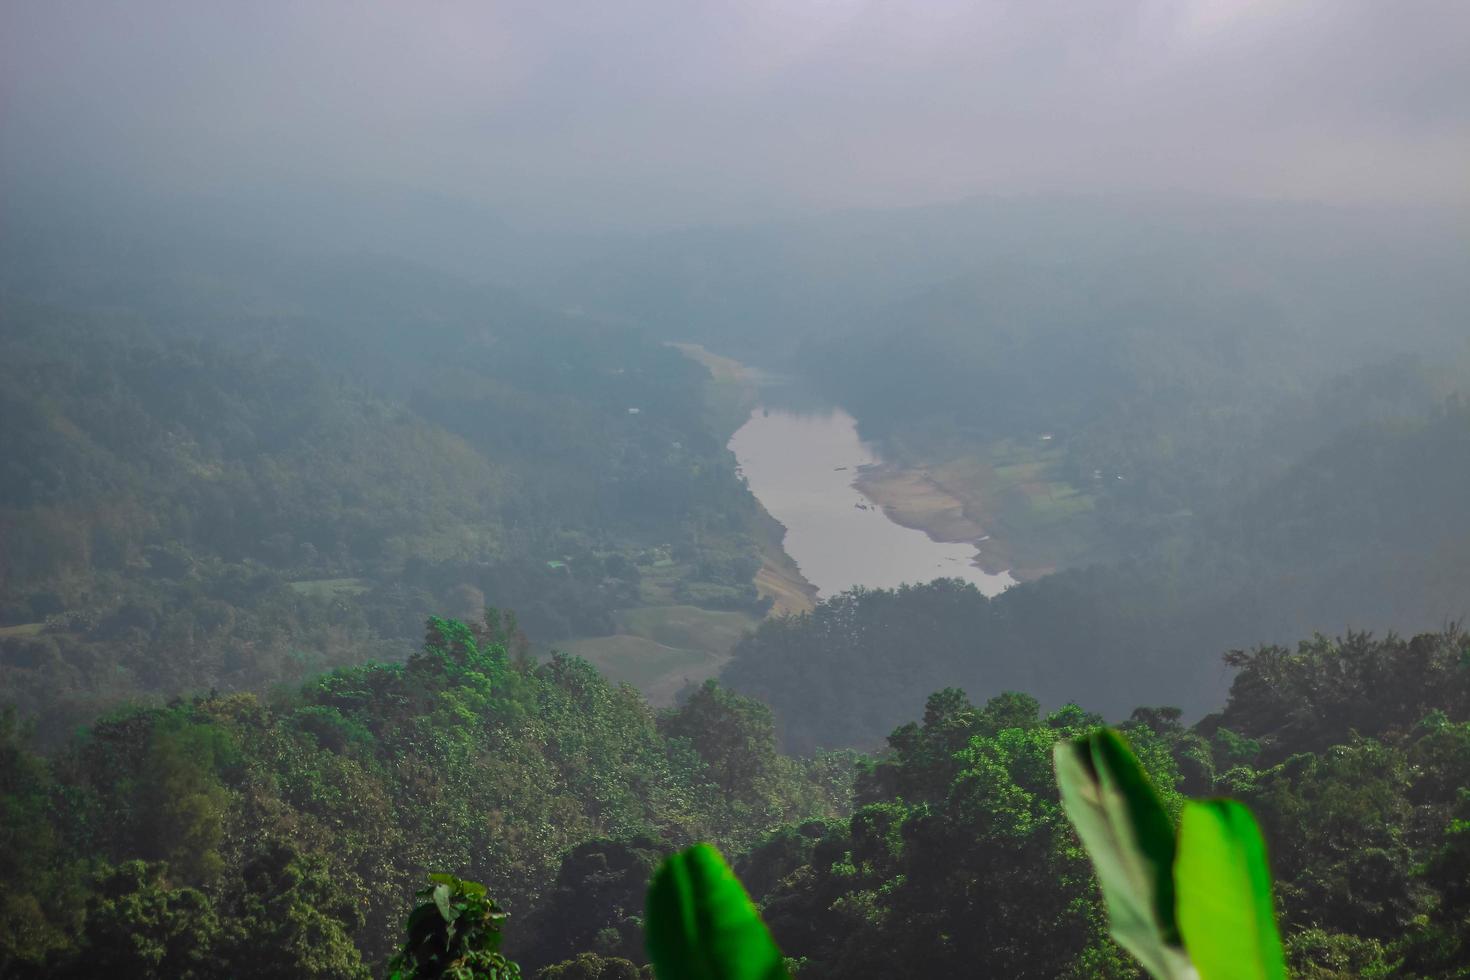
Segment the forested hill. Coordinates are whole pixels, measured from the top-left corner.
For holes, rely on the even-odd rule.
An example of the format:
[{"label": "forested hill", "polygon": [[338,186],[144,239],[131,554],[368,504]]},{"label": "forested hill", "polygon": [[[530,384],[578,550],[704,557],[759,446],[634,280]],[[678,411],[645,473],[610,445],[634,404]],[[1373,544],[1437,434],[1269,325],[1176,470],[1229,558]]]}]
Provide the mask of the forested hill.
[{"label": "forested hill", "polygon": [[0,317],[0,683],[4,700],[42,718],[53,734],[121,699],[148,693],[254,689],[401,650],[433,608],[475,614],[486,600],[515,606],[537,642],[611,632],[611,610],[643,602],[640,569],[661,561],[683,591],[664,598],[727,609],[758,608],[751,581],[760,560],[748,531],[757,511],[705,410],[705,371],[678,352],[628,329],[563,318],[517,300],[385,259],[277,261],[206,243],[194,254],[145,254],[138,270],[110,252],[92,263],[7,279]]},{"label": "forested hill", "polygon": [[[507,952],[539,980],[639,977],[644,888],[660,857],[695,839],[715,841],[731,856],[801,980],[875,980],[897,976],[1138,977],[1136,966],[1109,940],[1092,873],[1058,804],[1051,747],[1104,721],[1074,704],[1046,713],[1032,696],[1010,691],[978,705],[956,688],[933,692],[872,759],[841,754],[802,760],[779,754],[770,710],[709,683],[678,708],[656,713],[629,687],[613,688],[585,663],[561,656],[538,666],[523,658],[524,642],[497,617],[475,626],[433,619],[423,647],[404,663],[345,668],[264,700],[250,694],[212,695],[120,712],[82,732],[60,752],[38,755],[11,713],[0,720],[0,970],[10,977],[126,976],[364,978],[400,940],[400,923],[429,871],[484,880],[510,911]],[[1222,711],[1186,728],[1173,707],[1141,707],[1119,721],[1172,811],[1182,795],[1230,794],[1251,804],[1267,834],[1293,975],[1323,980],[1360,976],[1459,977],[1470,958],[1470,808],[1470,640],[1454,631],[1402,640],[1357,636],[1231,656],[1236,679]]]},{"label": "forested hill", "polygon": [[631,860],[625,889],[640,902],[647,872],[661,853],[696,840],[715,840],[734,852],[779,822],[834,816],[845,806],[849,759],[800,762],[777,754],[767,709],[712,688],[660,717],[630,687],[612,688],[586,662],[558,657],[539,667],[525,658],[525,640],[497,618],[474,626],[432,619],[423,647],[405,663],[345,668],[266,701],[249,694],[199,696],[154,709],[132,708],[98,723],[49,760],[30,753],[13,712],[0,719],[0,971],[78,976],[357,977],[397,946],[399,924],[426,873],[449,870],[487,883],[517,916],[521,949],[542,948],[550,959],[588,949],[602,925],[621,927],[603,951],[642,950],[635,922],[546,924],[546,935],[532,944],[527,921],[575,880],[606,861]]},{"label": "forested hill", "polygon": [[788,746],[801,752],[819,746],[872,746],[903,719],[917,713],[930,690],[955,685],[985,697],[1011,688],[1032,692],[1050,706],[1076,699],[1115,715],[1138,701],[1168,701],[1197,716],[1221,698],[1228,679],[1211,651],[1287,642],[1296,636],[1354,630],[1427,629],[1470,617],[1470,518],[1463,493],[1470,476],[1470,406],[1453,398],[1421,420],[1364,424],[1308,455],[1254,495],[1198,519],[1133,558],[1053,574],[989,598],[955,579],[892,590],[857,590],[825,600],[809,615],[767,621],[738,645],[723,675],[727,683],[772,705]]}]

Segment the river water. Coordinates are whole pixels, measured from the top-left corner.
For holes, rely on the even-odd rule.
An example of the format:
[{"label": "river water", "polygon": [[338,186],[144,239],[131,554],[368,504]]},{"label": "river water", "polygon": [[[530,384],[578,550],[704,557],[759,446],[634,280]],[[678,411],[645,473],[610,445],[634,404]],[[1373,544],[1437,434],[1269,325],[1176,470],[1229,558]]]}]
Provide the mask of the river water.
[{"label": "river water", "polygon": [[751,489],[768,511],[788,529],[783,547],[825,598],[855,586],[886,587],[929,581],[939,577],[957,577],[972,582],[986,595],[995,595],[1015,581],[1007,573],[988,574],[974,564],[975,545],[933,542],[924,532],[896,524],[852,486],[860,466],[881,462],[874,450],[859,438],[853,417],[839,408],[805,413],[759,406],[729,442]]}]

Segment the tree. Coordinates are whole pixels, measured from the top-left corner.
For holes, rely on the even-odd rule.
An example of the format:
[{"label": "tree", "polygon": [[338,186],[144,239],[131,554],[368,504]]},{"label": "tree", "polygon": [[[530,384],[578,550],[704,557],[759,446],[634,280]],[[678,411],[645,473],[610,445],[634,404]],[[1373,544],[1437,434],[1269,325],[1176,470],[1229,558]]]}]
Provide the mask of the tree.
[{"label": "tree", "polygon": [[430,875],[431,885],[417,893],[421,901],[408,916],[405,943],[390,963],[390,980],[433,980],[442,976],[458,980],[520,980],[520,968],[500,954],[501,926],[507,916],[487,894],[484,886],[449,875]]},{"label": "tree", "polygon": [[61,971],[75,977],[107,976],[120,978],[173,977],[188,980],[225,977],[230,974],[218,957],[222,928],[214,905],[203,892],[189,887],[176,888],[169,882],[166,864],[131,861],[99,873],[94,898],[88,903],[85,928],[78,951]]},{"label": "tree", "polygon": [[595,840],[576,846],[563,858],[555,887],[548,892],[542,913],[536,917],[533,930],[537,937],[534,955],[523,958],[543,963],[561,960],[583,951],[642,963],[645,958],[642,936],[644,897],[648,882],[665,850],[649,838],[641,837],[625,841]]},{"label": "tree", "polygon": [[274,842],[244,866],[228,927],[231,939],[223,953],[234,977],[267,980],[283,976],[314,980],[364,980],[369,975],[352,935],[363,925],[363,914],[332,878],[322,858],[303,856],[290,844]]},{"label": "tree", "polygon": [[737,801],[756,806],[763,800],[766,779],[775,766],[778,757],[772,711],[758,700],[735,694],[711,679],[695,691],[683,705],[665,715],[660,721],[660,729],[667,737],[687,739],[707,766],[728,803]]},{"label": "tree", "polygon": [[[1089,731],[1098,720],[1071,706],[1043,719],[1034,700],[1016,694],[1001,695],[977,710],[958,689],[932,695],[922,725],[905,725],[890,736],[891,755],[859,776],[858,809],[845,826],[830,828],[816,841],[806,834],[771,836],[748,864],[761,882],[784,872],[784,877],[761,897],[768,923],[786,954],[807,959],[802,977],[865,980],[907,975],[932,977],[1005,976],[1009,977],[1128,976],[1132,969],[1105,935],[1090,871],[1061,809],[1050,757],[1057,740]],[[1167,752],[1156,747],[1143,755],[1162,786],[1175,779]]]},{"label": "tree", "polygon": [[15,965],[39,966],[52,952],[65,949],[79,925],[81,908],[85,900],[75,855],[69,855],[52,800],[57,788],[44,760],[30,751],[28,733],[12,709],[0,709],[0,977]]},{"label": "tree", "polygon": [[606,957],[593,953],[582,953],[574,958],[545,967],[536,973],[535,980],[654,980],[655,976],[651,964],[641,967],[629,960],[615,957]]}]

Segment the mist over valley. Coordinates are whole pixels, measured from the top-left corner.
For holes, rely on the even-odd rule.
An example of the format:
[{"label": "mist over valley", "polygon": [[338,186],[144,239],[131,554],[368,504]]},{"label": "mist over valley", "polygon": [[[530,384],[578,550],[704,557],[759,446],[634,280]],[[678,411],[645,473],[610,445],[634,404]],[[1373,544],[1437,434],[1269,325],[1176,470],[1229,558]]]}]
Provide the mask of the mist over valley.
[{"label": "mist over valley", "polygon": [[[685,956],[659,916],[729,909],[771,977],[1138,977],[1179,961],[1208,979],[1207,951],[1156,893],[1147,942],[1120,930],[1116,893],[1060,759],[1093,751],[1070,778],[1133,778],[1169,842],[1207,797],[1238,800],[1270,871],[1261,889],[1263,976],[1458,978],[1470,960],[1470,638],[1470,143],[1465,10],[1456,4],[1129,2],[1088,11],[1042,4],[588,5],[199,5],[151,0],[131,6],[5,3],[0,30],[0,977],[443,976],[680,980]],[[717,870],[709,893],[658,891],[705,859]]]}]

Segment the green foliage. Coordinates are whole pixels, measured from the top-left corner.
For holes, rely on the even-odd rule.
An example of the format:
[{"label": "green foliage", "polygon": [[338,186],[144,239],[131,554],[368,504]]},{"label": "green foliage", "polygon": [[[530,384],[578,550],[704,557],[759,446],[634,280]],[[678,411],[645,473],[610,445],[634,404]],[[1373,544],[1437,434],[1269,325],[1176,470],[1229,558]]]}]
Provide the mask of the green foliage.
[{"label": "green foliage", "polygon": [[554,886],[549,889],[537,915],[533,917],[528,931],[534,935],[533,943],[520,959],[531,967],[538,963],[564,960],[582,952],[640,963],[645,959],[642,936],[645,896],[649,881],[667,849],[645,836],[624,841],[596,840],[579,844],[563,856]]},{"label": "green foliage", "polygon": [[1287,951],[1290,975],[1308,980],[1385,980],[1400,971],[1401,961],[1390,956],[1379,941],[1317,929],[1306,929],[1288,936]]},{"label": "green foliage", "polygon": [[[864,765],[857,782],[858,809],[847,821],[811,822],[769,837],[739,863],[782,949],[802,963],[799,975],[817,980],[921,975],[933,977],[1000,976],[1127,976],[1126,958],[1108,941],[1091,874],[1062,810],[1051,762],[1055,742],[1090,731],[1098,720],[1072,707],[1042,718],[1033,699],[1007,694],[977,709],[958,691],[943,691],[931,697],[922,725],[907,725],[892,733],[888,757]],[[1153,749],[1146,760],[1163,783],[1174,780],[1167,753]]]},{"label": "green foliage", "polygon": [[660,719],[660,729],[667,737],[687,740],[708,767],[714,780],[728,801],[760,806],[768,782],[776,769],[778,756],[772,714],[767,706],[753,699],[734,694],[711,680],[696,689],[684,703]]},{"label": "green foliage", "polygon": [[1249,810],[1229,800],[1185,802],[1177,842],[1174,826],[1134,755],[1118,735],[1105,729],[1056,748],[1056,773],[1068,814],[1093,862],[1106,900],[1111,934],[1159,980],[1250,978],[1285,980],[1282,944],[1276,926],[1264,842]]},{"label": "green foliage", "polygon": [[1164,980],[1189,976],[1190,967],[1176,914],[1175,887],[1175,836],[1172,822],[1137,761],[1117,734],[1103,729],[1085,739],[1057,744],[1055,754],[1056,773],[1066,811],[1093,861],[1106,903],[1112,936],[1154,975]]},{"label": "green foliage", "polygon": [[1336,640],[1319,635],[1300,643],[1294,651],[1277,645],[1227,654],[1226,662],[1238,670],[1225,708],[1217,723],[1260,742],[1266,763],[1279,762],[1292,753],[1315,752],[1350,741],[1353,735],[1375,737],[1389,732],[1410,730],[1435,711],[1461,720],[1470,715],[1470,634],[1453,627],[1439,633],[1427,633],[1406,639],[1391,634],[1381,639],[1356,631]]},{"label": "green foliage", "polygon": [[[1470,774],[1470,726],[1441,711],[1425,719],[1401,748],[1363,741],[1257,772],[1248,767],[1260,749],[1210,718],[1217,753],[1200,733],[1183,727],[1174,709],[1139,709],[1128,724],[1138,754],[1075,708],[1041,720],[1025,698],[1007,694],[977,710],[958,690],[931,696],[922,722],[893,732],[890,759],[868,764],[858,782],[860,807],[847,824],[811,823],[772,834],[739,862],[774,932],[808,977],[1132,976],[1131,967],[1092,931],[1102,927],[1101,912],[1089,895],[1091,874],[1068,865],[1067,822],[1055,797],[1046,802],[1050,757],[1085,844],[1098,855],[1097,872],[1115,919],[1160,977],[1285,977],[1288,952],[1294,974],[1311,977],[1462,976],[1466,935],[1465,888],[1466,794],[1456,789]],[[1373,903],[1376,886],[1356,872],[1340,878],[1331,860],[1378,860],[1354,843],[1366,829],[1422,839],[1420,858],[1395,856],[1387,866],[1436,889],[1440,903],[1429,918],[1394,926],[1389,905],[1347,919],[1332,890],[1363,888],[1358,903]],[[1286,852],[1305,845],[1317,855],[1304,865],[1288,864],[1284,892],[1296,896],[1298,925],[1278,934],[1263,836],[1247,808],[1231,801],[1184,802],[1177,846],[1171,813],[1179,804],[1171,788],[1201,777],[1232,781],[1250,791]],[[1313,789],[1314,804],[1282,810],[1281,780]],[[1373,922],[1390,926],[1389,941],[1321,927],[1313,922],[1361,928]],[[1446,813],[1450,824],[1438,848],[1417,829]],[[1082,930],[1068,929],[1052,903],[1066,896],[1070,912],[1084,911]],[[1045,830],[1060,849],[1053,857],[1033,846]],[[1187,777],[1179,760],[1199,759],[1204,768]],[[1400,771],[1405,757],[1417,760],[1412,780]],[[1212,778],[1214,755],[1233,766]],[[1325,874],[1323,886],[1311,886],[1317,863]]]},{"label": "green foliage", "polygon": [[536,980],[654,980],[655,976],[651,964],[641,967],[629,960],[616,957],[606,957],[593,953],[583,953],[571,959],[542,968],[536,975]]},{"label": "green foliage", "polygon": [[81,920],[79,913],[87,898],[80,856],[71,850],[54,801],[59,788],[46,761],[30,751],[29,734],[13,710],[0,709],[0,970],[6,963],[33,968],[52,954],[68,948]]},{"label": "green foliage", "polygon": [[487,894],[484,886],[449,875],[430,874],[431,884],[416,894],[421,900],[408,917],[404,945],[389,965],[391,980],[432,980],[443,977],[453,980],[520,980],[520,969],[500,953],[501,927],[506,915]]},{"label": "green foliage", "polygon": [[1173,870],[1178,898],[1178,923],[1188,954],[1203,980],[1286,980],[1282,948],[1275,919],[1265,847],[1259,830],[1248,809],[1230,799],[1186,802],[1181,815],[1177,858]]},{"label": "green foliage", "polygon": [[387,274],[401,293],[363,310],[355,297],[378,292],[383,269],[301,266],[282,282],[278,270],[227,266],[215,271],[268,311],[285,301],[315,311],[283,331],[274,315],[221,311],[208,298],[188,316],[146,290],[123,290],[99,310],[76,313],[11,297],[0,316],[0,696],[35,719],[50,745],[126,699],[219,689],[264,691],[337,666],[397,656],[435,608],[473,618],[486,601],[516,607],[538,643],[613,632],[613,611],[644,604],[639,563],[654,548],[681,555],[671,586],[728,608],[756,610],[755,502],[703,413],[706,371],[678,352],[626,328],[587,325],[402,266]]},{"label": "green foliage", "polygon": [[840,759],[801,761],[772,756],[756,783],[757,800],[730,799],[688,738],[661,733],[659,715],[630,688],[609,686],[587,663],[558,655],[542,665],[510,654],[514,626],[494,617],[484,625],[433,619],[424,647],[406,663],[343,668],[265,702],[250,694],[219,695],[119,711],[49,758],[37,754],[14,715],[0,715],[0,921],[1,961],[29,966],[76,960],[93,867],[146,859],[157,869],[150,880],[166,894],[202,895],[220,928],[200,970],[224,963],[242,977],[253,967],[282,976],[349,977],[389,955],[411,886],[429,868],[450,867],[485,883],[530,926],[522,932],[523,961],[536,968],[586,951],[640,961],[643,894],[648,874],[669,847],[706,838],[736,851],[781,822],[834,814],[846,799]]},{"label": "green foliage", "polygon": [[[1396,664],[1413,649],[1444,661],[1443,684],[1390,711],[1338,682],[1326,653],[1280,682],[1336,690],[1326,724],[1376,732],[1313,751],[1318,729],[1275,721],[1279,694],[1255,674],[1238,684],[1228,712],[1187,728],[1175,708],[1138,708],[1123,726],[1137,763],[1128,763],[1115,736],[1095,734],[1103,719],[1072,705],[1044,715],[1034,697],[1008,692],[977,706],[959,689],[937,690],[878,758],[793,760],[776,752],[770,716],[747,699],[712,685],[663,715],[571,657],[535,664],[511,654],[509,625],[438,620],[408,663],[341,669],[266,704],[250,694],[215,696],[117,712],[58,754],[39,756],[13,714],[0,727],[0,901],[4,967],[21,975],[89,975],[100,961],[127,975],[358,977],[390,955],[413,883],[433,867],[484,880],[523,925],[504,952],[533,970],[622,979],[642,972],[646,881],[666,852],[695,839],[716,840],[730,854],[777,941],[804,980],[876,980],[898,976],[1134,977],[1138,968],[1107,936],[1108,875],[1099,884],[1070,824],[1052,762],[1060,753],[1096,799],[1123,805],[1106,826],[1136,837],[1180,808],[1179,791],[1237,794],[1257,814],[1275,866],[1283,938],[1292,971],[1308,977],[1462,975],[1470,940],[1470,796],[1470,735],[1451,658],[1460,634],[1373,642],[1354,662]],[[1185,945],[1199,945],[1184,909],[1194,874],[1172,878]],[[1252,889],[1248,862],[1217,859],[1230,873],[1210,885]],[[1240,834],[1215,834],[1216,854],[1256,853]],[[1232,942],[1253,941],[1251,923],[1229,930]],[[1159,799],[1141,804],[1145,778]],[[1085,760],[1071,740],[1091,738]]]},{"label": "green foliage", "polygon": [[205,883],[224,866],[218,850],[224,838],[226,815],[231,796],[219,780],[219,772],[229,770],[237,757],[230,734],[215,727],[170,720],[154,729],[153,740],[138,776],[140,802],[145,809],[143,820],[156,847],[145,851],[166,861],[171,869],[193,883]]},{"label": "green foliage", "polygon": [[299,977],[320,980],[362,980],[369,975],[353,937],[365,920],[353,896],[332,877],[329,861],[317,856],[300,854],[293,845],[273,841],[243,867],[239,884],[230,890],[226,907],[229,911],[227,937],[220,954],[222,972],[241,978]]},{"label": "green foliage", "polygon": [[707,845],[697,845],[668,858],[655,875],[647,899],[647,939],[649,955],[659,980],[784,980],[788,975],[781,955],[746,892],[718,852]]},{"label": "green foliage", "polygon": [[88,905],[80,952],[70,970],[76,976],[105,976],[128,977],[165,976],[194,980],[222,975],[212,955],[223,931],[220,920],[207,895],[195,889],[174,887],[167,881],[165,867],[133,860],[99,874],[94,895]]}]

